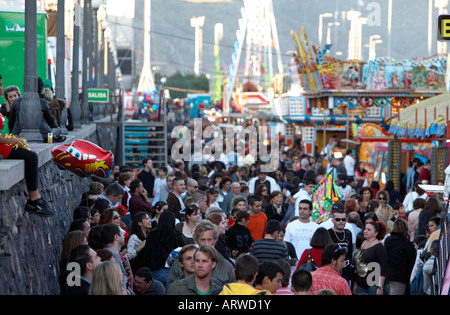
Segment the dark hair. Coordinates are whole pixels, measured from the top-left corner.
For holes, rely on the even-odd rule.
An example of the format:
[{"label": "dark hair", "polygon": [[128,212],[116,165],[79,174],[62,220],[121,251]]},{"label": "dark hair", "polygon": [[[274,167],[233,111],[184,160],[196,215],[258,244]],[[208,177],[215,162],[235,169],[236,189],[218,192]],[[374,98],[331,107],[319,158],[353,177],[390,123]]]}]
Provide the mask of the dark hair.
[{"label": "dark hair", "polygon": [[373,212],[375,212],[375,208],[378,208],[379,207],[379,203],[378,200],[373,199],[369,201],[366,206],[366,213]]},{"label": "dark hair", "polygon": [[313,209],[313,205],[311,201],[307,199],[304,199],[300,201],[299,204],[304,203],[304,204],[308,204],[309,205],[309,209],[311,210]]},{"label": "dark hair", "polygon": [[184,253],[190,250],[195,250],[197,249],[197,245],[195,244],[186,244],[188,245],[184,245],[179,252],[178,257],[179,262],[181,263],[183,258]]},{"label": "dark hair", "polygon": [[262,200],[261,196],[255,195],[253,195],[248,197],[248,205],[250,205],[254,206],[255,202],[262,202]]},{"label": "dark hair", "polygon": [[347,184],[347,175],[342,173],[338,175],[339,183],[342,188],[346,188]]},{"label": "dark hair", "polygon": [[135,179],[130,182],[130,190],[133,194],[138,187],[139,189],[140,183],[143,182],[139,179]]},{"label": "dark hair", "polygon": [[331,243],[331,244],[326,245],[322,253],[321,261],[321,265],[324,266],[329,264],[333,261],[331,259],[338,260],[340,256],[344,255],[345,257],[346,253],[345,249],[340,247],[340,245],[335,243]]},{"label": "dark hair", "polygon": [[134,234],[142,241],[146,239],[147,235],[144,235],[144,234],[140,225],[138,224],[142,222],[142,221],[145,216],[148,216],[148,213],[143,211],[135,214],[132,219],[132,222],[130,230],[130,235]]},{"label": "dark hair", "polygon": [[113,223],[108,223],[102,226],[104,227],[101,230],[101,237],[103,244],[107,245],[108,244],[112,243],[114,240],[115,235],[120,235],[121,233],[120,229],[118,225]]},{"label": "dark hair", "polygon": [[311,272],[302,269],[298,269],[292,274],[291,283],[292,286],[296,292],[305,292],[309,291],[312,285],[312,277]]},{"label": "dark hair", "polygon": [[259,267],[258,261],[255,256],[254,256],[250,254],[243,254],[238,256],[235,263],[235,276],[236,280],[242,280],[246,282],[248,282],[252,281],[255,275],[258,271]]},{"label": "dark hair", "polygon": [[269,220],[266,226],[265,232],[266,230],[266,234],[272,234],[281,230],[281,223],[277,220]]},{"label": "dark hair", "polygon": [[81,218],[74,220],[70,225],[68,233],[69,232],[79,230],[81,231],[84,230],[84,226],[85,222],[87,222],[85,218]]},{"label": "dark hair", "polygon": [[80,267],[80,271],[81,275],[85,274],[86,272],[86,264],[90,262],[92,262],[92,258],[90,254],[90,247],[87,245],[83,245],[83,244],[74,248],[71,252],[69,257],[69,261],[72,262],[78,263]]},{"label": "dark hair", "polygon": [[167,211],[163,211],[160,216],[158,226],[152,231],[157,232],[158,236],[154,239],[157,239],[159,243],[163,244],[167,244],[167,245],[172,243],[174,238],[175,238],[175,216],[173,212],[174,211],[168,210]]},{"label": "dark hair", "polygon": [[425,199],[418,197],[420,198],[416,198],[413,202],[413,210],[419,209],[423,209],[425,207],[426,201]]},{"label": "dark hair", "polygon": [[310,185],[316,185],[316,180],[313,178],[307,177],[309,178],[304,179],[304,181],[303,181],[305,186]]},{"label": "dark hair", "polygon": [[98,210],[100,214],[104,211],[103,210],[107,209],[111,206],[109,206],[109,201],[103,198],[99,198],[95,201],[94,206],[94,208]]},{"label": "dark hair", "polygon": [[97,254],[100,258],[102,262],[108,261],[113,257],[113,253],[109,250],[101,248],[96,250]]},{"label": "dark hair", "polygon": [[424,211],[425,209],[430,210],[433,212],[433,216],[435,216],[439,214],[440,210],[440,205],[438,199],[434,197],[429,197],[426,202],[424,207]]},{"label": "dark hair", "polygon": [[404,219],[398,218],[394,221],[393,226],[391,232],[391,234],[396,234],[394,233],[400,234],[406,237],[409,235],[409,228],[408,224]]},{"label": "dark hair", "polygon": [[248,212],[243,210],[240,210],[236,212],[233,218],[234,218],[235,222],[239,222],[243,220],[244,219],[248,220],[250,215],[249,214]]},{"label": "dark hair", "polygon": [[281,280],[281,283],[282,287],[287,287],[289,284],[289,282],[291,274],[291,268],[289,263],[284,259],[278,259],[274,261],[274,262],[282,268],[283,272],[283,276]]},{"label": "dark hair", "polygon": [[374,226],[375,230],[377,233],[377,234],[376,238],[379,240],[383,240],[387,232],[387,226],[381,221],[373,221],[365,223]]},{"label": "dark hair", "polygon": [[258,273],[255,280],[255,284],[258,285],[262,284],[263,280],[266,276],[271,280],[272,280],[276,277],[277,273],[279,273],[284,276],[284,272],[282,268],[274,262],[272,261],[264,261],[259,264],[258,271]]},{"label": "dark hair", "polygon": [[147,267],[141,267],[136,271],[135,276],[144,278],[144,280],[146,283],[150,281],[153,281],[153,274],[151,270]]},{"label": "dark hair", "polygon": [[144,167],[146,163],[150,160],[152,159],[148,157],[147,157],[142,160],[142,164]]},{"label": "dark hair", "polygon": [[82,206],[78,206],[78,207],[74,209],[73,218],[73,220],[82,219],[87,220],[85,219],[90,218],[90,209],[87,207]]},{"label": "dark hair", "polygon": [[428,222],[432,221],[438,226],[440,226],[441,222],[442,221],[440,217],[435,216],[435,217],[430,218],[428,221]]},{"label": "dark hair", "polygon": [[374,195],[373,191],[370,187],[364,186],[366,187],[361,187],[358,193],[359,193],[359,195],[363,196],[363,194],[366,190],[367,191],[370,193],[370,199],[373,199]]},{"label": "dark hair", "polygon": [[222,176],[221,182],[219,184],[219,188],[222,189],[227,182],[231,182],[231,183],[233,182],[232,178],[231,178],[227,176],[223,177]]},{"label": "dark hair", "polygon": [[310,246],[316,248],[323,248],[328,244],[333,243],[333,242],[329,233],[327,229],[323,227],[318,227],[320,228],[317,228],[312,237],[310,242]]},{"label": "dark hair", "polygon": [[92,227],[89,232],[88,239],[88,243],[91,248],[95,250],[97,250],[102,248],[106,245],[103,242],[102,238],[101,233],[103,227],[102,225],[98,225],[93,227]]}]

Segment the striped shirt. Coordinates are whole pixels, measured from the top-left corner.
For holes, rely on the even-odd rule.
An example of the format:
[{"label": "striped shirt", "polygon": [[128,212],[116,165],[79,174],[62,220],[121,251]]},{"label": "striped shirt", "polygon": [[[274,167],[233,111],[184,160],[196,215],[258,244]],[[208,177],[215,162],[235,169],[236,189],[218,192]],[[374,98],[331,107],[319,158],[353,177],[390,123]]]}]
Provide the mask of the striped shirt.
[{"label": "striped shirt", "polygon": [[257,258],[259,262],[266,261],[271,261],[279,259],[288,259],[289,257],[287,249],[284,243],[278,241],[273,239],[264,238],[257,241],[253,242],[250,248],[250,252],[249,253],[253,255]]}]

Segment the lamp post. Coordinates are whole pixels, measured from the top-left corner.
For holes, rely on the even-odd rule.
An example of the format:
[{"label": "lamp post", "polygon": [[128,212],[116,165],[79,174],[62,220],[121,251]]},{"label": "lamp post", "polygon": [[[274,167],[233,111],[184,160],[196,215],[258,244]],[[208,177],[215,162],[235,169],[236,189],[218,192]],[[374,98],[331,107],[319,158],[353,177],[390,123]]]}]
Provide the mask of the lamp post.
[{"label": "lamp post", "polygon": [[[95,70],[94,80],[91,83],[92,87],[99,87],[99,61],[98,63],[99,57],[99,30],[101,27],[99,24],[99,16],[100,14],[103,21],[104,17],[104,10],[99,10],[104,0],[92,0],[92,8],[94,12],[93,25],[93,39],[92,43],[93,51],[93,57],[91,70],[94,66]],[[99,116],[100,112],[99,104],[94,104],[92,110],[92,115],[97,118]]]},{"label": "lamp post", "polygon": [[327,30],[327,43],[328,45],[331,44],[331,27],[334,26],[338,26],[341,24],[338,22],[331,22],[333,23],[328,23]]},{"label": "lamp post", "polygon": [[88,19],[91,0],[84,0],[83,17],[83,53],[82,76],[82,94],[81,113],[80,122],[85,125],[88,121],[88,114],[89,108],[87,99],[88,79],[89,70],[88,67],[89,57],[88,59],[89,49],[89,17]]},{"label": "lamp post", "polygon": [[197,76],[198,75],[200,74],[200,70],[202,55],[202,32],[201,28],[204,24],[205,18],[204,16],[200,17],[197,17],[191,18],[190,23],[191,21],[191,27],[195,28],[195,53],[194,72]]},{"label": "lamp post", "polygon": [[72,117],[73,127],[76,128],[81,128],[80,120],[81,114],[81,109],[79,99],[79,59],[80,23],[80,7],[79,2],[74,3],[74,19],[73,42],[73,53],[72,60],[73,58],[72,71],[72,93],[71,98],[70,109]]},{"label": "lamp post", "polygon": [[26,141],[37,141],[42,142],[42,137],[39,129],[42,119],[42,112],[40,98],[38,91],[37,62],[37,8],[36,1],[32,0],[25,0],[25,58],[24,87],[24,91],[19,112],[21,128],[20,136],[28,140]]},{"label": "lamp post", "polygon": [[323,18],[329,18],[334,16],[332,15],[334,14],[330,13],[319,14],[319,22],[318,33],[319,45],[321,48],[322,44],[323,26]]},{"label": "lamp post", "polygon": [[381,36],[379,35],[373,35],[369,37],[369,60],[372,60],[376,58],[376,56],[375,45],[383,42],[384,41],[380,40]]},{"label": "lamp post", "polygon": [[[56,98],[66,101],[65,88],[65,0],[58,0],[57,13],[57,47],[56,70],[55,94]],[[61,118],[59,123],[62,134],[69,134],[66,128],[67,114],[67,106],[61,111]]]}]

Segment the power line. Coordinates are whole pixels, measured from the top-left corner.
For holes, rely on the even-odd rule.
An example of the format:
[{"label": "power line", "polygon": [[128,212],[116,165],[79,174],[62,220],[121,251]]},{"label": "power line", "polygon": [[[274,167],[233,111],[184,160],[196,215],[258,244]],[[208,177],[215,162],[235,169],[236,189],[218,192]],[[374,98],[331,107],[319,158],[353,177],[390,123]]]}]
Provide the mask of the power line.
[{"label": "power line", "polygon": [[[195,39],[184,37],[177,35],[169,34],[152,30],[149,31],[152,33],[162,36],[174,38],[188,41],[195,42]],[[108,21],[108,23],[122,26],[143,31],[145,31],[145,29],[144,28],[131,25],[118,22],[112,22]],[[234,45],[230,45],[222,44],[219,43],[218,46],[222,48],[232,49],[233,50],[235,49]],[[212,46],[217,45],[213,42],[203,41],[203,44],[212,45]],[[290,54],[286,54],[280,53],[279,55],[282,56],[288,57],[292,57],[292,55]],[[277,55],[276,53],[272,52],[270,52],[270,54],[275,55]]]}]

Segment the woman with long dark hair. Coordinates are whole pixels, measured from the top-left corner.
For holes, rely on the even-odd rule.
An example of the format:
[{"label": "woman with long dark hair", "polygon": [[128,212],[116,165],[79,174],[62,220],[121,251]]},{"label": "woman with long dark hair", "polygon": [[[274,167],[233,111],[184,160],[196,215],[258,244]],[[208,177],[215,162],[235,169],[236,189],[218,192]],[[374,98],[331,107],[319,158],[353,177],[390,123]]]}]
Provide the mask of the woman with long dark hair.
[{"label": "woman with long dark hair", "polygon": [[143,250],[145,246],[146,242],[147,236],[152,226],[152,222],[149,217],[147,212],[137,212],[133,217],[131,225],[130,234],[131,234],[128,241],[127,246],[128,259],[129,259],[131,267],[134,273],[140,267],[144,266],[143,259]]},{"label": "woman with long dark hair", "polygon": [[173,212],[168,210],[161,213],[158,225],[149,232],[144,249],[143,258],[147,267],[151,269],[153,273],[154,279],[161,281],[165,286],[166,284],[170,269],[166,264],[166,260],[173,250],[177,248],[185,245],[183,238],[175,228],[175,216]]}]

